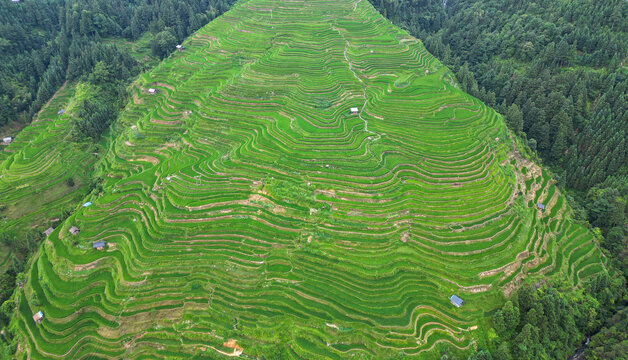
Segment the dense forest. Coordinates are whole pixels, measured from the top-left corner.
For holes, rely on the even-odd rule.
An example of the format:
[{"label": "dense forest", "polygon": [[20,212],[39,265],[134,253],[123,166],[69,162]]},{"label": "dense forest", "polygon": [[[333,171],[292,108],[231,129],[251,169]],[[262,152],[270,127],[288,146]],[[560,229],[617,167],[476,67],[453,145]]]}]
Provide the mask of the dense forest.
[{"label": "dense forest", "polygon": [[[369,0],[382,14],[423,41],[428,50],[454,71],[460,86],[503,114],[510,129],[525,141],[530,151],[554,171],[557,182],[568,195],[577,219],[588,222],[617,270],[628,276],[628,102],[628,2],[621,0],[598,1],[590,0],[563,1],[499,0]],[[498,358],[503,359],[546,358],[563,359],[588,335],[604,326],[601,332],[610,336],[594,336],[587,354],[591,359],[616,359],[619,350],[626,359],[627,339],[616,330],[625,327],[626,310],[614,316],[612,312],[626,304],[625,277],[617,276],[611,282],[614,286],[589,285],[588,296],[575,301],[572,294],[539,291],[534,293],[535,301],[560,302],[558,307],[534,310],[534,306],[517,304],[523,290],[494,318],[499,346],[475,355],[474,359]],[[616,292],[612,302],[600,305],[599,293]],[[539,326],[539,317],[548,316],[548,310],[552,313],[552,326]],[[593,322],[582,320],[583,311],[599,312]],[[566,317],[561,320],[555,318],[562,311]]]},{"label": "dense forest", "polygon": [[598,333],[592,337],[589,345],[586,351],[586,360],[593,360],[611,359],[620,360],[624,360],[628,359],[628,308],[620,311],[608,320],[605,327]]},{"label": "dense forest", "polygon": [[[493,358],[506,360],[513,359],[522,360],[545,359],[567,359],[573,352],[574,348],[585,342],[587,335],[596,331],[612,315],[616,303],[626,297],[626,289],[622,278],[612,278],[605,274],[596,277],[578,292],[565,291],[560,284],[549,284],[541,283],[524,285],[495,313],[493,320],[495,333],[488,334],[489,340],[487,345]],[[600,359],[615,359],[610,357],[600,357]]]}]

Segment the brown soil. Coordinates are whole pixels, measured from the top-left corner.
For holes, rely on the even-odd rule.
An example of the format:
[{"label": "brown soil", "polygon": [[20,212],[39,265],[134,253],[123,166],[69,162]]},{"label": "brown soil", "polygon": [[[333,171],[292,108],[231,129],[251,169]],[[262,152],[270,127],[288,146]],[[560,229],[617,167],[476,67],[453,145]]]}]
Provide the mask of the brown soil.
[{"label": "brown soil", "polygon": [[134,93],[133,98],[132,96],[133,102],[133,103],[137,105],[140,104],[141,104],[142,100],[137,96],[138,95]]},{"label": "brown soil", "polygon": [[170,85],[162,83],[157,82],[152,84],[156,85],[154,86],[162,87],[166,88],[170,90],[174,90],[174,87]]},{"label": "brown soil", "polygon": [[180,123],[180,121],[178,120],[171,121],[159,120],[151,118],[150,121],[152,123],[164,125],[176,125]]},{"label": "brown soil", "polygon": [[142,157],[141,157],[133,159],[129,159],[129,161],[144,161],[152,163],[153,165],[157,165],[159,162],[160,161],[156,158],[151,156],[144,156]]},{"label": "brown soil", "polygon": [[76,272],[85,270],[89,270],[94,269],[103,258],[101,258],[87,264],[83,264],[75,265],[74,267],[74,271]]}]

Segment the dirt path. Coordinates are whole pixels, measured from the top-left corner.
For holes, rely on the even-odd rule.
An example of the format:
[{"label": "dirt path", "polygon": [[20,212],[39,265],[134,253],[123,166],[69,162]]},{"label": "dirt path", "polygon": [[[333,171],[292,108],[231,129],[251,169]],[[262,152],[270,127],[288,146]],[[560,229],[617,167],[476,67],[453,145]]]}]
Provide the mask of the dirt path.
[{"label": "dirt path", "polygon": [[[343,53],[346,63],[348,64],[349,70],[362,86],[364,101],[358,113],[358,117],[363,121],[364,125],[364,131],[376,135],[376,137],[371,141],[375,141],[381,139],[381,135],[375,132],[368,130],[368,120],[364,119],[362,115],[368,101],[367,88],[366,84],[358,75],[354,69],[353,65],[348,56],[348,52],[350,43],[346,38],[339,28],[334,27],[332,23],[332,29],[336,31],[342,38],[345,42],[345,48]],[[358,0],[354,5],[353,11],[355,11],[357,4],[362,0]],[[368,145],[367,150],[368,152]]]}]

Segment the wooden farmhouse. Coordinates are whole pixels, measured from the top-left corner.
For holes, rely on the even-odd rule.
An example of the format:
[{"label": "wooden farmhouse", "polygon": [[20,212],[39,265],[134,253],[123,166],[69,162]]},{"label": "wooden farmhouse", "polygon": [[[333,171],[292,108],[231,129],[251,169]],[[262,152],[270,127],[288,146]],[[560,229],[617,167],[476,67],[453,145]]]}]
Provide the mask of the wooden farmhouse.
[{"label": "wooden farmhouse", "polygon": [[41,323],[43,319],[44,315],[42,311],[39,311],[33,315],[33,319],[37,324],[41,324]]}]

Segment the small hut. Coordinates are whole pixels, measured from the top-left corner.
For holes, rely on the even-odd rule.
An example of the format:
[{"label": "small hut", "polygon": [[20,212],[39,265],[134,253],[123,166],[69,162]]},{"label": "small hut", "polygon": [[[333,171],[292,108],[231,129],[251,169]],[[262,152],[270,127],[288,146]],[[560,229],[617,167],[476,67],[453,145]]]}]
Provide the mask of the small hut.
[{"label": "small hut", "polygon": [[180,52],[186,49],[185,48],[185,47],[179,44],[180,45],[176,45],[176,49]]},{"label": "small hut", "polygon": [[93,249],[99,250],[103,250],[105,248],[106,244],[106,242],[104,241],[96,241],[94,242],[93,243]]},{"label": "small hut", "polygon": [[63,109],[62,109],[58,111],[58,115],[60,115],[64,114],[65,110]]},{"label": "small hut", "polygon": [[359,111],[360,110],[356,107],[352,107],[351,109],[350,107],[350,111],[352,115],[357,115]]},{"label": "small hut", "polygon": [[464,304],[464,301],[462,299],[455,295],[451,295],[449,299],[451,303],[455,306],[459,308]]},{"label": "small hut", "polygon": [[157,93],[157,90],[154,88],[149,88],[148,91],[149,94],[153,95]]},{"label": "small hut", "polygon": [[537,209],[543,211],[545,210],[545,205],[539,202],[537,204]]},{"label": "small hut", "polygon": [[10,136],[6,137],[3,137],[2,142],[3,145],[8,145],[12,143],[10,142],[12,142],[14,138]]},{"label": "small hut", "polygon": [[69,231],[72,235],[75,235],[79,233],[80,231],[80,229],[78,227],[74,226],[72,226]]},{"label": "small hut", "polygon": [[33,315],[33,319],[37,324],[41,324],[42,321],[44,317],[44,315],[42,311],[39,311]]},{"label": "small hut", "polygon": [[54,228],[50,227],[44,231],[44,234],[46,237],[50,235],[54,230]]},{"label": "small hut", "polygon": [[92,202],[89,202],[89,201],[85,203],[84,202],[83,207],[88,207],[92,205]]}]

